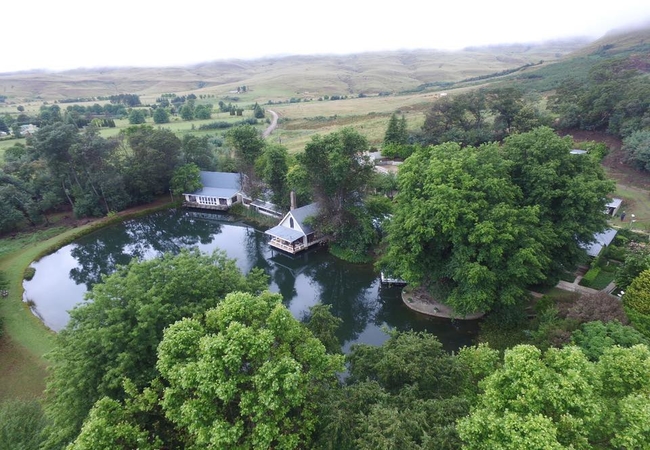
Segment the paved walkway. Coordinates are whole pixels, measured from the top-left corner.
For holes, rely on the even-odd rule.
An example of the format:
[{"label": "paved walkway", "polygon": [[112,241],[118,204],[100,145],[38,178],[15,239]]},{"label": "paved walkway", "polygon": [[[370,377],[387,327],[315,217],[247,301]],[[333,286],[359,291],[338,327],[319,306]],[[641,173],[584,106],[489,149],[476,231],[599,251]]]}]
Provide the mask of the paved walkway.
[{"label": "paved walkway", "polygon": [[615,284],[612,280],[605,288],[599,291],[595,289],[579,285],[579,283],[583,277],[579,274],[573,282],[569,282],[562,280],[558,283],[556,287],[563,290],[582,293],[585,294],[595,294],[599,292],[611,293],[615,288]]}]

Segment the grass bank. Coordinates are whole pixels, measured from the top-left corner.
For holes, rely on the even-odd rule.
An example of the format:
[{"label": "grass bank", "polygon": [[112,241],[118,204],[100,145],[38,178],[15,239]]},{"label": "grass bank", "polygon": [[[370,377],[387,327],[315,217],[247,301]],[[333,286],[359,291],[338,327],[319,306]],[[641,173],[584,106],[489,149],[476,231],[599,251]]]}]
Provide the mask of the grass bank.
[{"label": "grass bank", "polygon": [[28,398],[43,393],[47,365],[46,354],[54,348],[54,333],[46,328],[38,318],[31,313],[27,304],[22,301],[23,291],[22,283],[25,270],[31,263],[75,240],[100,228],[178,205],[165,196],[152,203],[130,209],[111,216],[88,222],[80,226],[57,227],[30,233],[25,233],[0,240],[0,270],[4,273],[8,283],[8,297],[0,299],[0,315],[3,319],[4,333],[0,341],[0,401],[11,398]]}]

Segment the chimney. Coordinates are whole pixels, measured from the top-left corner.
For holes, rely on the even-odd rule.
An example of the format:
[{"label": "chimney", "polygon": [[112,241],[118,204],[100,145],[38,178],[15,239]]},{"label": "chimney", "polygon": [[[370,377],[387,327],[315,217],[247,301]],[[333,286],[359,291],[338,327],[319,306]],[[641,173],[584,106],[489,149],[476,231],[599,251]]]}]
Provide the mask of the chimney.
[{"label": "chimney", "polygon": [[293,210],[297,208],[297,204],[295,191],[291,191],[290,194],[290,210]]}]

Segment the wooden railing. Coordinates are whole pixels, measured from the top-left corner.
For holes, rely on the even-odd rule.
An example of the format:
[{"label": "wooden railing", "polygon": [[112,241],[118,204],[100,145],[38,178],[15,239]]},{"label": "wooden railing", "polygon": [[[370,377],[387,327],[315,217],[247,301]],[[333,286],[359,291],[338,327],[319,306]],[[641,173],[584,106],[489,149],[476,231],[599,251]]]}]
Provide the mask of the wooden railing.
[{"label": "wooden railing", "polygon": [[203,209],[225,211],[229,209],[229,205],[213,205],[200,203],[196,202],[192,202],[184,201],[183,204],[184,207],[189,207],[201,209]]},{"label": "wooden railing", "polygon": [[286,244],[285,241],[275,238],[273,238],[269,243],[271,246],[293,254],[302,250],[306,248],[302,242],[294,245]]}]

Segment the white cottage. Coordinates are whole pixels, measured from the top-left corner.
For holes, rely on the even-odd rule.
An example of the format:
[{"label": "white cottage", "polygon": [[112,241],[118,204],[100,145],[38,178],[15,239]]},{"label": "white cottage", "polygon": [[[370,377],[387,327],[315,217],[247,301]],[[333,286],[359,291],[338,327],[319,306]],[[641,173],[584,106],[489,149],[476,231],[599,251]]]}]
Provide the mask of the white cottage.
[{"label": "white cottage", "polygon": [[218,210],[226,211],[234,204],[242,203],[246,198],[241,189],[241,177],[239,173],[216,172],[200,171],[200,180],[203,187],[195,192],[183,194],[184,198],[183,206],[205,209]]},{"label": "white cottage", "polygon": [[316,216],[319,210],[317,202],[302,207],[293,209],[287,213],[278,225],[264,232],[271,237],[269,244],[273,247],[289,253],[294,254],[313,246],[321,243],[323,239],[317,237],[312,227],[305,222],[307,218]]}]

